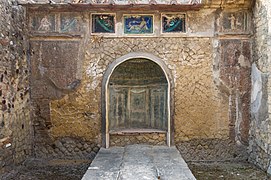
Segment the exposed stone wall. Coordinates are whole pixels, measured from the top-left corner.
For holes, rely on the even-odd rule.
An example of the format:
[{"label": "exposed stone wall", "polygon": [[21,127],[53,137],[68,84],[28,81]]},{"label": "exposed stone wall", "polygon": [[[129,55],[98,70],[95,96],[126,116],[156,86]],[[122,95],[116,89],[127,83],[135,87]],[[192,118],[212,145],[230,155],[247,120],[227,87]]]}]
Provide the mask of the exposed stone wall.
[{"label": "exposed stone wall", "polygon": [[[36,130],[36,148],[38,149],[41,144],[45,143],[48,137],[48,144],[53,144],[54,140],[66,137],[82,138],[94,143],[101,144],[101,113],[100,109],[101,89],[101,84],[103,73],[109,64],[119,57],[131,52],[143,52],[147,50],[165,61],[165,62],[172,71],[175,82],[175,100],[175,138],[176,142],[200,137],[207,138],[227,138],[229,133],[228,124],[228,106],[227,101],[224,101],[223,96],[219,96],[219,91],[214,84],[212,80],[212,40],[209,38],[105,38],[99,39],[99,42],[95,42],[95,37],[91,37],[86,43],[85,61],[82,68],[84,73],[83,74],[80,85],[76,91],[69,93],[58,100],[54,100],[56,88],[47,84],[45,91],[40,90],[45,86],[38,84],[39,80],[36,80],[35,71],[39,74],[47,58],[52,56],[40,52],[39,48],[43,45],[35,45],[36,42],[31,43],[32,49],[35,53],[32,57],[39,56],[31,61],[33,65],[41,57],[44,61],[42,64],[33,66],[32,75],[33,83],[32,87],[34,92],[44,92],[40,94],[48,97],[47,92],[54,94],[49,96],[52,100],[46,98],[34,99],[37,104],[36,118],[40,120],[40,124],[35,124]],[[50,48],[59,47],[62,42],[58,43],[52,42],[40,42],[37,44],[43,44],[45,50]],[[62,74],[64,71],[56,71],[57,75],[51,76],[53,82],[61,82],[56,79],[61,79],[67,75]],[[164,52],[162,44],[166,44],[167,53]],[[40,79],[43,83],[48,83],[45,77]],[[202,113],[194,114],[200,108]],[[72,59],[72,55],[66,54],[66,56]],[[51,58],[51,67],[55,66]],[[74,71],[69,71],[69,76]],[[76,50],[70,50],[70,52],[76,52]],[[184,55],[180,52],[184,50]],[[64,62],[68,58],[63,58]],[[212,95],[217,93],[217,97]],[[43,112],[47,116],[42,116]],[[193,83],[198,85],[194,87]],[[76,80],[75,77],[71,82]],[[47,108],[51,111],[46,110]],[[52,88],[52,90],[47,89]]]},{"label": "exposed stone wall", "polygon": [[161,145],[166,145],[166,134],[164,133],[147,133],[141,134],[143,133],[135,133],[137,134],[120,135],[114,134],[116,135],[110,135],[110,146],[122,146],[134,144],[142,144]]},{"label": "exposed stone wall", "polygon": [[[101,102],[101,89],[104,72],[113,61],[131,52],[147,52],[163,60],[172,75],[174,97],[172,97],[174,112],[174,141],[178,144],[183,144],[194,148],[193,142],[200,144],[201,140],[218,139],[228,142],[244,144],[248,144],[248,135],[250,91],[251,43],[249,38],[250,30],[248,22],[250,16],[247,9],[204,9],[200,11],[187,12],[188,32],[184,34],[170,35],[160,34],[160,13],[154,13],[156,25],[154,36],[125,36],[121,34],[103,36],[90,34],[90,12],[65,12],[53,11],[47,16],[50,26],[41,31],[43,27],[39,22],[45,17],[45,13],[41,12],[31,11],[29,21],[32,37],[30,37],[31,79],[32,100],[34,108],[35,153],[40,157],[62,156],[61,154],[75,156],[79,153],[58,143],[69,138],[77,148],[82,141],[87,146],[101,146],[101,125],[102,121]],[[67,31],[63,32],[61,24],[66,19],[75,19],[77,24]],[[118,12],[116,22],[120,32],[123,12]],[[126,136],[127,142],[140,142],[138,139]],[[203,25],[200,17],[209,17]],[[146,139],[153,140],[152,136]],[[202,26],[198,27],[200,21]]]},{"label": "exposed stone wall", "polygon": [[[102,72],[104,72],[109,64],[119,57],[132,52],[150,52],[163,60],[171,71],[174,78],[175,85],[174,90],[175,95],[173,100],[175,105],[174,107],[175,111],[174,117],[175,121],[175,141],[188,140],[192,138],[203,137],[222,137],[226,138],[228,135],[228,123],[227,110],[221,113],[220,109],[228,109],[220,107],[226,104],[221,102],[223,101],[222,97],[209,98],[218,93],[212,81],[212,42],[210,38],[103,38],[100,43],[89,43],[84,68],[90,70],[90,74],[87,74],[86,79],[82,81],[86,86],[86,90],[90,92],[100,88],[102,77]],[[93,67],[98,70],[99,74],[91,73]],[[219,117],[220,122],[216,121],[213,117]],[[193,113],[200,109],[202,113]],[[88,81],[93,78],[96,81]],[[85,92],[86,96],[90,93]],[[97,134],[100,132],[98,128]],[[95,116],[100,118],[100,115]]]},{"label": "exposed stone wall", "polygon": [[264,0],[256,0],[254,10],[254,20],[255,32],[254,41],[254,62],[252,70],[252,81],[251,112],[252,120],[251,118],[250,142],[250,146],[249,150],[250,156],[250,161],[254,163],[265,170],[271,173],[271,167],[270,163],[271,159],[271,150],[270,146],[271,140],[271,131],[270,126],[271,122],[270,118],[271,106],[271,100],[270,96],[271,86],[270,80],[271,58],[271,19],[271,5],[270,1]]},{"label": "exposed stone wall", "polygon": [[[160,34],[159,27],[155,27],[154,37],[124,37],[122,33],[118,36],[100,36],[90,35],[90,12],[61,12],[61,7],[55,12],[46,11],[42,12],[30,11],[29,22],[25,17],[25,9],[17,5],[16,1],[1,0],[0,5],[0,89],[1,102],[0,131],[0,173],[4,171],[8,165],[21,162],[31,154],[32,140],[32,124],[34,128],[34,140],[36,157],[94,157],[99,149],[101,142],[101,83],[103,75],[108,65],[118,58],[131,52],[148,52],[162,59],[171,71],[174,83],[174,120],[175,142],[188,160],[216,160],[217,156],[223,154],[224,160],[239,158],[245,159],[244,146],[235,144],[248,144],[248,133],[250,120],[249,111],[250,105],[251,41],[249,36],[251,32],[249,6],[252,1],[208,1],[200,11],[187,11],[187,33],[175,36]],[[269,75],[271,66],[271,19],[271,3],[267,0],[256,0],[254,10],[254,34],[252,76],[250,146],[249,145],[250,161],[271,172],[270,123],[269,117],[271,104],[270,91],[271,87]],[[144,136],[112,136],[112,145],[128,143],[152,142],[156,144],[165,142],[165,136],[148,135]],[[31,61],[31,96],[33,107],[33,125],[30,115],[29,89],[25,34],[27,27],[24,23],[28,23],[31,30],[29,53]],[[62,29],[62,23],[75,18],[75,25],[68,29]],[[49,13],[49,25],[41,27],[40,20]],[[117,17],[117,28],[121,30],[121,12]],[[159,20],[159,13],[155,12],[155,23]],[[221,151],[210,151],[210,149],[218,149]],[[231,148],[225,148],[225,143]]]},{"label": "exposed stone wall", "polygon": [[[77,79],[77,66],[79,50],[80,41],[65,42],[63,41],[52,42],[48,41],[32,41],[31,43],[32,52],[31,56],[32,74],[32,97],[34,108],[34,118],[33,116],[35,135],[35,153],[37,157],[81,157],[88,156],[92,151],[92,154],[98,152],[93,150],[93,146],[99,149],[98,144],[99,141],[98,132],[100,128],[93,121],[96,117],[95,109],[96,111],[99,105],[92,102],[95,97],[94,94],[87,94],[83,92],[80,83],[81,80]],[[70,143],[64,143],[68,139]]]},{"label": "exposed stone wall", "polygon": [[36,145],[40,145],[42,147],[36,148],[35,147],[36,153],[36,157],[41,158],[55,158],[72,159],[76,158],[78,159],[82,159],[87,158],[93,160],[100,148],[100,146],[94,143],[87,141],[83,140],[82,138],[78,138],[64,137],[65,138],[60,138],[54,141],[49,144],[41,144],[36,143]]},{"label": "exposed stone wall", "polygon": [[238,144],[231,140],[227,139],[221,140],[223,139],[193,139],[193,140],[182,142],[177,144],[177,147],[186,161],[246,161],[248,157],[246,149],[246,146]]},{"label": "exposed stone wall", "polygon": [[8,168],[11,165],[15,163],[20,163],[31,154],[32,144],[32,126],[30,118],[29,89],[28,76],[29,73],[26,56],[26,39],[25,34],[26,30],[25,21],[26,23],[25,9],[22,7],[17,5],[16,1],[2,0],[0,3],[0,96],[1,100],[0,123],[0,174]]},{"label": "exposed stone wall", "polygon": [[[97,132],[100,128],[93,119],[97,119],[95,111],[98,111],[99,103],[96,104],[95,98],[99,91],[94,94],[91,93],[87,94],[82,89],[82,72],[87,70],[81,69],[83,60],[84,42],[86,39],[81,38],[87,30],[88,23],[83,14],[75,13],[64,13],[59,16],[53,13],[51,14],[53,26],[52,31],[57,31],[58,26],[55,23],[57,18],[76,17],[78,21],[75,29],[59,35],[57,37],[43,33],[38,35],[35,31],[40,27],[33,26],[32,23],[37,20],[30,19],[30,29],[32,34],[37,37],[42,36],[47,38],[38,38],[30,41],[30,51],[31,67],[32,71],[31,76],[31,97],[33,105],[33,122],[35,135],[34,144],[35,156],[45,158],[51,157],[74,158],[93,158],[100,148],[99,142],[100,138]],[[40,20],[45,14],[37,14],[34,18]]]}]

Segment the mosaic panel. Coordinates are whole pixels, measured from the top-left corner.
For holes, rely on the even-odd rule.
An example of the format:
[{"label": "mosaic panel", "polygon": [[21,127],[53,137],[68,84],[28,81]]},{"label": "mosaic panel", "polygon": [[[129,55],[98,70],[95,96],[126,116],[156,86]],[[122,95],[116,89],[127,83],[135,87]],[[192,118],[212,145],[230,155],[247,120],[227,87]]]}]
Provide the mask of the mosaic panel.
[{"label": "mosaic panel", "polygon": [[60,31],[63,32],[80,32],[81,30],[81,21],[79,17],[75,17],[77,16],[73,14],[61,14],[60,17]]},{"label": "mosaic panel", "polygon": [[35,16],[31,17],[31,30],[34,31],[50,32],[55,31],[56,24],[55,23],[55,15],[51,14],[50,15],[40,14],[36,14]]},{"label": "mosaic panel", "polygon": [[115,33],[115,15],[111,14],[92,14],[92,33]]},{"label": "mosaic panel", "polygon": [[185,32],[185,15],[183,14],[163,14],[162,17],[162,33],[172,33]]},{"label": "mosaic panel", "polygon": [[153,32],[153,16],[151,15],[124,15],[124,33],[127,34],[152,34]]}]

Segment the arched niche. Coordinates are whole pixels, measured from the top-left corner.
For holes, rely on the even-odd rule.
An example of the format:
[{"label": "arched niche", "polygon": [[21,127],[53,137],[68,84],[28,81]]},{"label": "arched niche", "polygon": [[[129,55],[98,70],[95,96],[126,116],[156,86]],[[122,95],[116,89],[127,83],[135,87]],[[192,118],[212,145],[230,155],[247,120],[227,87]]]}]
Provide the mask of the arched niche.
[{"label": "arched niche", "polygon": [[130,53],[117,59],[109,65],[104,75],[102,85],[102,142],[104,147],[109,147],[110,138],[110,134],[123,131],[136,132],[157,132],[165,132],[167,135],[167,145],[170,146],[173,142],[173,105],[172,101],[173,90],[172,92],[173,84],[172,79],[168,69],[164,62],[160,58],[148,53],[137,52],[135,53]]}]

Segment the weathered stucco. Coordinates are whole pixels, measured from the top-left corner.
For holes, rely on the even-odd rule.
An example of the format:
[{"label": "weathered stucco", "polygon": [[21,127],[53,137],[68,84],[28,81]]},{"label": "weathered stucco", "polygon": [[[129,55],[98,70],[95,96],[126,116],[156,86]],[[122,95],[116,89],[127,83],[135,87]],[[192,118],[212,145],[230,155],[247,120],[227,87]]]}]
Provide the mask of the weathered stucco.
[{"label": "weathered stucco", "polygon": [[271,105],[270,96],[270,82],[271,48],[270,44],[271,40],[271,31],[270,27],[271,23],[270,16],[271,18],[271,2],[264,0],[258,0],[255,2],[254,13],[254,23],[255,27],[254,34],[254,62],[252,70],[252,82],[251,105],[251,116],[250,139],[250,144],[249,148],[250,158],[249,160],[268,172],[271,173],[271,166],[270,164],[271,156],[270,141],[271,143],[270,128],[270,103]]},{"label": "weathered stucco", "polygon": [[[186,42],[182,40],[179,42],[184,42],[185,46],[181,44],[180,52],[176,53],[180,55],[178,63],[173,64],[176,80],[175,85],[175,135],[176,141],[180,141],[201,138],[228,138],[228,118],[227,114],[228,104],[218,90],[213,82],[212,63],[213,65],[212,54],[212,43],[211,39],[186,39],[193,43]],[[221,111],[221,109],[225,109],[225,111]]]},{"label": "weathered stucco", "polygon": [[[23,8],[14,1],[1,0],[0,5],[0,88],[1,103],[0,126],[0,173],[6,170],[8,165],[21,162],[30,155],[33,148],[35,157],[94,157],[102,144],[102,81],[109,65],[117,59],[130,53],[143,52],[153,55],[162,60],[169,70],[172,77],[171,117],[175,142],[187,160],[217,160],[223,154],[222,160],[230,160],[236,158],[246,159],[245,147],[249,144],[249,160],[271,173],[270,124],[269,116],[271,105],[270,91],[271,41],[271,3],[267,0],[222,0],[202,1],[202,4],[190,4],[184,0],[185,4],[169,5],[120,6],[116,5],[112,6],[108,0],[101,3],[88,0],[83,1],[61,0],[48,1],[38,0],[22,0],[18,2],[28,8]],[[122,15],[130,13],[154,14],[154,33],[149,35],[124,35]],[[112,135],[111,145],[121,145],[137,143],[165,144],[166,134],[157,133]],[[91,13],[116,13],[116,34],[91,34]],[[161,13],[180,12],[187,17],[185,32],[171,34],[161,33]],[[69,22],[73,22],[71,27],[65,27]]]},{"label": "weathered stucco", "polygon": [[[90,12],[62,12],[52,11],[48,17],[52,17],[52,29],[48,28],[48,32],[39,30],[36,22],[44,17],[44,13],[33,11],[29,14],[30,27],[33,37],[30,38],[31,66],[32,72],[31,76],[32,98],[34,107],[35,147],[37,155],[47,156],[49,152],[60,153],[56,142],[68,137],[77,142],[78,140],[99,146],[102,144],[102,82],[104,74],[109,65],[117,59],[130,53],[139,52],[149,53],[163,61],[172,77],[172,112],[171,116],[174,134],[174,142],[176,143],[198,139],[220,139],[247,144],[248,138],[250,82],[251,44],[248,36],[250,32],[248,20],[243,18],[251,15],[246,11],[239,8],[235,10],[231,9],[219,10],[214,9],[197,11],[187,11],[187,33],[175,34],[161,34],[159,21],[160,13],[154,12],[148,12],[154,14],[154,34],[143,37],[142,35],[132,36],[125,35],[121,32],[123,12],[117,12],[117,31],[115,35],[93,35],[89,33]],[[60,25],[62,17],[77,18],[77,25],[64,33]],[[141,142],[135,136],[127,137],[128,144]],[[234,21],[232,26],[231,15],[240,18],[240,22]],[[201,17],[209,17],[203,24]],[[151,140],[153,139],[151,135],[145,134]],[[160,137],[160,143],[164,143],[164,139]],[[114,139],[113,145],[118,143]],[[226,35],[231,38],[224,39]]]},{"label": "weathered stucco", "polygon": [[[188,157],[192,157],[188,149],[195,149],[199,153],[200,145],[205,142],[215,143],[217,148],[225,148],[218,141],[229,143],[231,149],[240,144],[247,145],[250,119],[249,113],[250,101],[250,71],[252,59],[250,33],[251,35],[251,24],[250,1],[204,1],[200,4],[191,4],[171,6],[165,5],[166,9],[159,5],[155,6],[155,10],[129,7],[132,13],[142,13],[153,14],[154,19],[153,34],[143,35],[128,35],[123,32],[123,25],[122,16],[129,11],[121,6],[116,6],[110,13],[116,14],[116,34],[91,34],[91,13],[109,13],[95,4],[89,6],[88,1],[82,2],[73,2],[69,4],[58,1],[51,5],[43,1],[19,1],[27,7],[28,16],[25,20],[23,9],[13,2],[13,7],[5,1],[1,13],[6,13],[10,16],[1,16],[6,24],[1,24],[1,45],[5,48],[0,56],[9,61],[2,61],[1,78],[2,114],[1,143],[5,146],[11,142],[11,148],[2,150],[12,154],[19,163],[30,153],[32,136],[33,138],[35,157],[79,157],[94,156],[102,144],[103,139],[102,128],[103,107],[102,81],[108,66],[117,59],[130,53],[141,52],[150,54],[160,59],[165,65],[170,77],[170,120],[174,137],[173,142],[188,148],[180,148]],[[136,143],[164,144],[167,138],[164,132],[152,132],[143,134],[112,135],[111,145],[122,145]],[[185,16],[186,25],[185,32],[168,34],[161,31],[161,13],[180,12]],[[237,151],[222,151],[234,156]],[[27,66],[26,53],[29,59],[29,70]],[[30,98],[28,79],[30,73],[30,80]],[[29,97],[32,106],[30,115]],[[29,29],[28,37],[23,35]],[[257,46],[256,51],[260,51],[261,46]],[[111,4],[102,4],[106,8]],[[34,131],[33,135],[31,128],[33,124]],[[207,145],[205,149],[214,147]]]},{"label": "weathered stucco", "polygon": [[[87,44],[85,56],[85,62],[83,66],[83,76],[80,86],[76,92],[66,95],[60,100],[54,100],[50,102],[51,126],[49,132],[53,137],[78,136],[88,140],[95,140],[99,143],[101,124],[100,99],[102,74],[106,69],[108,65],[120,56],[133,52],[142,52],[146,51],[150,52],[164,60],[167,65],[172,72],[175,84],[175,118],[175,135],[176,141],[192,139],[193,138],[228,138],[228,103],[223,102],[223,97],[214,98],[212,94],[219,94],[219,90],[217,90],[213,82],[212,71],[212,43],[210,38],[103,38],[100,42]],[[166,47],[160,45],[166,43]],[[200,109],[200,113],[194,113]],[[225,109],[224,113],[219,109]],[[163,53],[165,48],[167,53]],[[56,78],[60,76],[52,76]]]},{"label": "weathered stucco", "polygon": [[[37,156],[44,155],[55,156],[64,154],[63,149],[68,148],[64,146],[60,147],[58,141],[69,136],[70,142],[76,146],[81,143],[87,148],[81,150],[85,152],[91,143],[87,144],[87,142],[93,142],[95,146],[99,141],[99,136],[98,131],[100,128],[100,122],[97,117],[99,109],[100,110],[98,101],[94,99],[101,94],[98,90],[90,91],[83,82],[92,80],[86,79],[86,72],[80,81],[77,77],[79,72],[77,71],[79,53],[80,41],[74,41],[69,42],[59,41],[55,42],[49,41],[31,41],[32,53],[31,58],[33,58],[31,62],[33,69],[31,85],[32,83],[32,97],[35,110],[34,121],[34,125],[37,139],[35,139],[37,146],[35,147]],[[70,147],[70,150],[72,154],[80,157],[81,155]],[[52,152],[52,154],[48,154],[48,152]],[[87,71],[85,68],[83,72]]]}]

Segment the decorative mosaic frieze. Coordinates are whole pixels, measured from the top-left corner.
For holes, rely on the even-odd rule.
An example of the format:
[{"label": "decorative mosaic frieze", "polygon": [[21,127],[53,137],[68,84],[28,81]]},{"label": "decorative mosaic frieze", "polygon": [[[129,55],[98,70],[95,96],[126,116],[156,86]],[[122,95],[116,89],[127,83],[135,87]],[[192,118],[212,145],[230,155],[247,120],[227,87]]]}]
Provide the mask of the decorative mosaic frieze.
[{"label": "decorative mosaic frieze", "polygon": [[124,15],[123,18],[124,24],[124,34],[152,34],[153,32],[153,15]]},{"label": "decorative mosaic frieze", "polygon": [[185,14],[162,14],[162,20],[161,18],[162,28],[162,33],[176,33],[185,32]]},{"label": "decorative mosaic frieze", "polygon": [[93,14],[91,15],[92,19],[92,33],[115,33],[115,15],[113,14]]},{"label": "decorative mosaic frieze", "polygon": [[[155,36],[161,34],[178,34],[186,33],[186,14],[182,13],[171,13],[151,14],[134,14],[103,13],[93,13],[85,14],[77,13],[61,12],[59,13],[46,14],[44,13],[35,13],[30,15],[29,25],[31,32],[40,36],[41,35],[66,36],[67,34],[76,35],[81,35],[87,32],[94,35],[114,36],[116,35],[120,36],[127,35],[140,35]],[[88,27],[89,31],[85,31]],[[117,14],[119,15],[117,20]]]},{"label": "decorative mosaic frieze", "polygon": [[65,33],[78,34],[82,32],[82,17],[78,14],[80,13],[56,13],[48,14],[40,13],[36,13],[32,15],[31,14],[30,21],[30,25],[29,25],[31,32],[38,33]]}]

